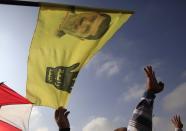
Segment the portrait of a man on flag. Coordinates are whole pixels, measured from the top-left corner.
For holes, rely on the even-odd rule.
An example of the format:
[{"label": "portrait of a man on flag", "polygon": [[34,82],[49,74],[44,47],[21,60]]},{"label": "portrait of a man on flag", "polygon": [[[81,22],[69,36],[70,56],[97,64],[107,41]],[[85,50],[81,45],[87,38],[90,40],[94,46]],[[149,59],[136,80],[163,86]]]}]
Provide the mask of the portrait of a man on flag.
[{"label": "portrait of a man on flag", "polygon": [[75,36],[80,38],[85,39],[93,40],[101,38],[108,29],[111,21],[111,17],[109,15],[101,13],[94,12],[84,13],[80,13],[78,14],[67,12],[66,16],[65,16],[63,21],[61,23],[58,32],[58,36],[62,36],[65,34],[67,34]]}]

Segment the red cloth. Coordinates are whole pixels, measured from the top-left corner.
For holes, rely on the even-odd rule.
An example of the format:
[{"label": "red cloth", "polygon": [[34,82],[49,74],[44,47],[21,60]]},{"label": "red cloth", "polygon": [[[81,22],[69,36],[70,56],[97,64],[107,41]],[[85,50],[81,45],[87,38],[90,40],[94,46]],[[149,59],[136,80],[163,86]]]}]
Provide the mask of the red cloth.
[{"label": "red cloth", "polygon": [[22,130],[15,127],[7,123],[0,120],[0,131],[22,131]]},{"label": "red cloth", "polygon": [[32,103],[28,100],[17,93],[4,84],[0,83],[0,131],[28,131],[28,123],[30,114],[32,107]]},{"label": "red cloth", "polygon": [[19,104],[33,104],[25,98],[20,95],[14,91],[4,84],[1,84],[0,87],[0,106],[4,105]]}]

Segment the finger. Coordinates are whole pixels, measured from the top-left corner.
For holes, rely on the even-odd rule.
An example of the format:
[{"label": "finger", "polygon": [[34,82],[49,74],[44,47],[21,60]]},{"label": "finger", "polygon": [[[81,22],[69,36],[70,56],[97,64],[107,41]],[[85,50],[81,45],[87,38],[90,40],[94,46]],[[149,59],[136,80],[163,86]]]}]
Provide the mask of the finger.
[{"label": "finger", "polygon": [[175,122],[177,119],[177,115],[174,116]]},{"label": "finger", "polygon": [[172,118],[171,121],[174,125],[175,123],[174,118]]},{"label": "finger", "polygon": [[173,119],[174,123],[176,123],[176,116],[174,116]]},{"label": "finger", "polygon": [[62,107],[59,107],[59,111],[63,113],[63,114],[68,110]]},{"label": "finger", "polygon": [[158,84],[159,91],[160,89],[162,91],[164,88],[164,83],[160,82]]},{"label": "finger", "polygon": [[177,119],[178,125],[180,123],[179,119],[179,115],[177,115]]},{"label": "finger", "polygon": [[173,124],[173,118],[172,118],[170,120]]},{"label": "finger", "polygon": [[148,68],[144,68],[145,74],[146,72],[147,77],[151,76],[150,75],[147,69]]},{"label": "finger", "polygon": [[178,117],[178,121],[181,125],[182,122],[181,121],[180,114]]},{"label": "finger", "polygon": [[152,66],[150,65],[146,67],[148,68],[148,69],[151,74],[152,74],[153,70],[152,72]]},{"label": "finger", "polygon": [[67,118],[70,113],[70,111],[66,111],[64,114]]},{"label": "finger", "polygon": [[179,123],[178,119],[179,121],[178,116],[179,115],[176,115],[176,122]]},{"label": "finger", "polygon": [[155,73],[156,72],[152,71],[152,76],[155,82],[157,82],[156,78]]},{"label": "finger", "polygon": [[64,107],[60,107],[59,110],[59,115],[60,117],[64,116],[64,113],[68,110],[63,108]]},{"label": "finger", "polygon": [[164,83],[161,81],[159,81],[159,85],[162,86],[164,86]]},{"label": "finger", "polygon": [[147,66],[149,74],[151,78],[155,78],[153,76],[153,72],[151,64],[150,66]]},{"label": "finger", "polygon": [[152,79],[155,86],[157,86],[158,83],[156,78],[155,73],[156,72],[152,71]]},{"label": "finger", "polygon": [[173,118],[174,122],[176,121],[176,114]]},{"label": "finger", "polygon": [[57,121],[57,117],[59,116],[59,111],[58,108],[55,112],[55,118]]}]

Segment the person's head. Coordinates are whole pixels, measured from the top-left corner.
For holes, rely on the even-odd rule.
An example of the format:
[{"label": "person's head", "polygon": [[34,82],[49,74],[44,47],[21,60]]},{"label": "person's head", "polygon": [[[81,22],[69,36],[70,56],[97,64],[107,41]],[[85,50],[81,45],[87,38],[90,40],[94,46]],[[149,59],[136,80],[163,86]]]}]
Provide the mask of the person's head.
[{"label": "person's head", "polygon": [[64,20],[61,25],[59,31],[59,35],[61,32],[61,36],[66,33],[80,38],[88,39],[92,39],[92,40],[101,38],[108,29],[111,21],[111,17],[110,16],[106,14],[102,14],[93,12],[88,12],[90,13],[71,14],[67,15],[64,19]]},{"label": "person's head", "polygon": [[120,127],[122,128],[118,128],[113,131],[127,131],[127,128],[125,127]]}]

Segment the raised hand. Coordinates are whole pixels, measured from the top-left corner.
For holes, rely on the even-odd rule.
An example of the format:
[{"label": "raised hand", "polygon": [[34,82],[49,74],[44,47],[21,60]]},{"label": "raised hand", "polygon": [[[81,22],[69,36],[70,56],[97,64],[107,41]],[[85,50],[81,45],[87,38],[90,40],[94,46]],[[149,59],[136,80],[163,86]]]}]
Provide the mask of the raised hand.
[{"label": "raised hand", "polygon": [[68,116],[70,112],[68,111],[67,110],[67,109],[62,108],[64,107],[59,107],[55,112],[55,119],[57,124],[59,128],[63,129],[66,128],[70,128],[70,124],[68,118]]},{"label": "raised hand", "polygon": [[160,81],[159,83],[156,78],[155,73],[152,68],[152,66],[146,66],[148,67],[144,68],[145,74],[146,72],[147,80],[147,91],[150,92],[154,93],[155,94],[161,92],[164,88],[164,83]]},{"label": "raised hand", "polygon": [[179,115],[176,115],[172,117],[171,121],[175,127],[175,128],[179,128],[179,129],[183,128],[183,123],[182,125],[181,119]]}]

